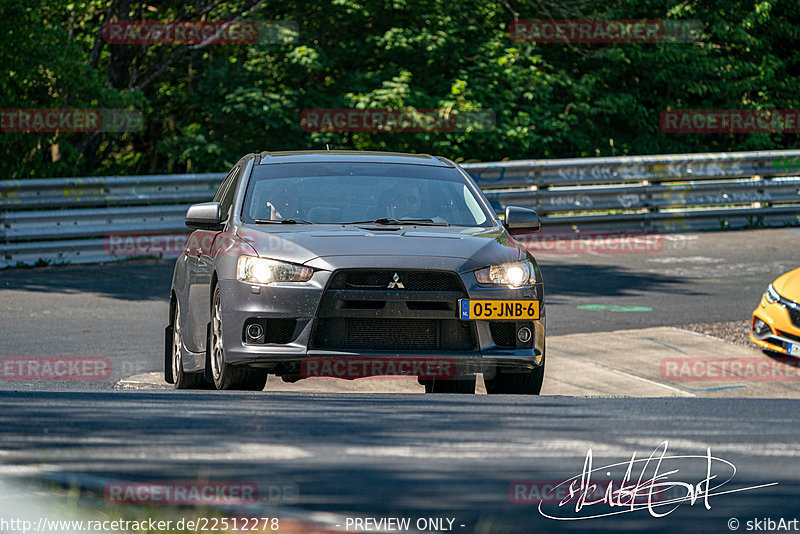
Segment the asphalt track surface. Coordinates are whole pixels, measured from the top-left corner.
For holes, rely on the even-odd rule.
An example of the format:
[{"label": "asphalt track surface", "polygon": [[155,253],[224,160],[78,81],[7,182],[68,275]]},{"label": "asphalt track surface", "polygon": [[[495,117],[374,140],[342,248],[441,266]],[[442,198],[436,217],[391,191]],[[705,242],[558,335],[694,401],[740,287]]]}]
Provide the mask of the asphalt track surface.
[{"label": "asphalt track surface", "polygon": [[[295,488],[276,497],[258,514],[283,515],[287,510],[334,513],[343,532],[348,517],[446,517],[454,520],[453,532],[729,532],[727,522],[733,517],[744,523],[755,518],[789,519],[798,514],[797,498],[800,493],[800,434],[796,422],[797,401],[740,399],[590,399],[574,397],[359,395],[279,393],[163,392],[36,392],[0,394],[4,471],[44,476],[74,474],[100,481],[97,486],[124,481],[162,482],[180,480],[254,482],[265,497],[272,488]],[[538,495],[548,487],[581,474],[588,449],[592,449],[595,481],[623,481],[626,465],[604,466],[647,458],[666,440],[668,457],[660,466],[661,482],[700,484],[710,474],[709,510],[701,491],[692,506],[685,489],[675,488],[664,497],[681,501],[653,510],[671,515],[654,519],[646,509],[584,521],[546,519],[538,510]],[[601,503],[584,507],[578,514],[574,498],[563,506],[549,499],[542,510],[566,519],[621,511]],[[655,477],[657,466],[634,463],[631,479]],[[113,517],[122,506],[106,505],[105,511]],[[709,446],[714,459],[710,465],[703,459]],[[735,490],[776,483],[744,492]],[[527,489],[516,494],[517,482]],[[96,518],[98,514],[86,514],[81,519]]]},{"label": "asphalt track surface", "polygon": [[[362,516],[454,517],[453,532],[614,531],[683,531],[730,532],[727,521],[736,517],[744,531],[748,520],[800,517],[800,445],[796,401],[772,399],[672,399],[423,395],[188,392],[112,392],[116,379],[160,369],[172,263],[152,261],[100,266],[70,266],[0,272],[0,356],[101,356],[112,361],[112,378],[98,381],[0,381],[0,481],[21,473],[37,478],[91,475],[95,480],[250,480],[265,488],[286,483],[297,489],[296,499],[266,503],[286,513],[323,511]],[[800,234],[796,228],[665,236],[660,249],[647,254],[589,254],[581,252],[537,254],[545,281],[549,335],[585,332],[602,336],[613,330],[747,319],[770,280],[800,264]],[[685,502],[668,516],[655,520],[646,510],[585,521],[546,520],[534,503],[513,502],[508,493],[514,481],[525,480],[536,490],[580,474],[588,449],[592,448],[596,467],[649,455],[666,440],[670,455],[704,456],[708,450],[737,467],[734,479],[711,493],[773,483],[778,485],[708,497],[708,504]],[[697,484],[706,475],[703,458],[672,458],[669,480]],[[730,475],[729,463],[712,460],[713,486]],[[579,513],[571,506],[545,503],[545,512],[570,518]],[[603,513],[614,512],[601,504],[582,509]],[[617,482],[624,474],[617,466],[608,470]],[[0,505],[4,518],[15,511]]]}]

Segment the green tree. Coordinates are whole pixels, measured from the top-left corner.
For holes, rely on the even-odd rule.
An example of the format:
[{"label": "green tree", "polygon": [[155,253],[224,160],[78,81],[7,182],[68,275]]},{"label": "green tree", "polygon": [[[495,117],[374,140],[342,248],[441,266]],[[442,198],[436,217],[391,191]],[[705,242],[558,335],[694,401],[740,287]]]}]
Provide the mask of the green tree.
[{"label": "green tree", "polygon": [[[4,0],[0,5],[0,71],[5,81],[0,90],[3,108],[82,107],[141,109],[144,119],[144,131],[120,133],[1,133],[1,166],[5,178],[115,174],[222,171],[246,152],[324,147],[437,153],[462,161],[791,148],[797,141],[797,134],[665,134],[659,128],[659,114],[666,109],[799,109],[800,4],[792,0],[768,0],[751,3],[689,0],[667,4],[656,0],[552,0],[547,3],[509,0],[486,1],[402,0],[381,1],[167,0],[155,4],[134,0]],[[263,20],[296,21],[299,31],[293,40],[232,45],[184,44],[118,45],[105,43],[101,30],[108,21],[139,20]],[[700,39],[692,43],[536,43],[512,41],[507,25],[516,19],[637,19],[698,20],[704,28]],[[497,119],[493,129],[456,132],[305,132],[299,123],[302,110],[315,108],[431,108],[461,111],[491,110]]]}]

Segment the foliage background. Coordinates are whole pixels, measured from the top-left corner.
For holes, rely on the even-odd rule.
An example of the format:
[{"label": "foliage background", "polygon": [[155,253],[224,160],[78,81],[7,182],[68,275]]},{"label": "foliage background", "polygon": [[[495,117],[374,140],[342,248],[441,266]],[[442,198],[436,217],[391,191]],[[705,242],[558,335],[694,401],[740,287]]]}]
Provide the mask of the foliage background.
[{"label": "foliage background", "polygon": [[[0,108],[124,107],[144,112],[145,130],[131,133],[0,133],[0,174],[3,178],[224,171],[246,152],[324,147],[436,153],[463,161],[796,148],[798,134],[665,134],[659,131],[659,113],[666,109],[800,109],[800,1],[685,0],[679,3],[661,0],[380,0],[235,1],[175,0],[144,2],[133,0],[1,0],[0,5]],[[260,20],[296,21],[301,31],[294,42],[199,47],[182,45],[108,45],[100,34],[103,22],[115,20],[228,20],[238,17]],[[300,111],[309,108],[405,108],[491,109],[496,113],[497,127],[487,132],[435,133],[307,133],[300,128]],[[618,44],[541,44],[512,42],[507,25],[516,17],[523,19],[692,19],[702,21],[705,33],[698,43]]]}]

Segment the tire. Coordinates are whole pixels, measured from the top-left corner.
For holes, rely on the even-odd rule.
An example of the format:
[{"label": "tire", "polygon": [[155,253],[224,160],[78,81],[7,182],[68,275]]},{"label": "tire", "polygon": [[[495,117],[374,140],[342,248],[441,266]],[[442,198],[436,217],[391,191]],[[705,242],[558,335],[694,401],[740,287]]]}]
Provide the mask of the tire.
[{"label": "tire", "polygon": [[214,289],[212,302],[211,317],[212,318],[207,342],[209,351],[209,357],[210,372],[215,388],[219,390],[236,390],[259,391],[263,390],[266,384],[268,372],[264,370],[233,366],[225,362],[224,349],[222,339],[221,302],[220,289],[218,285]]},{"label": "tire", "polygon": [[208,385],[204,378],[203,372],[195,373],[184,373],[181,352],[182,343],[181,334],[180,303],[176,300],[171,324],[172,336],[171,350],[170,369],[175,389],[207,389]]},{"label": "tire", "polygon": [[496,369],[494,377],[487,379],[484,375],[484,380],[486,388],[488,394],[539,395],[543,384],[545,365],[543,360],[541,366],[531,370],[527,369]]},{"label": "tire", "polygon": [[470,378],[436,380],[425,380],[423,383],[425,387],[425,393],[432,393],[459,394],[474,394],[476,386],[476,379],[474,375]]}]

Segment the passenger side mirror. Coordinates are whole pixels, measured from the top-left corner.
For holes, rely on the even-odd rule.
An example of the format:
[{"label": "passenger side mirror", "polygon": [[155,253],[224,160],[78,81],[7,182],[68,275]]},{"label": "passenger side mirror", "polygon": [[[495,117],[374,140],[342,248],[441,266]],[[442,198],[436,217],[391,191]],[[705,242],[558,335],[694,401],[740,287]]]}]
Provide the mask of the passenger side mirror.
[{"label": "passenger side mirror", "polygon": [[537,232],[541,230],[541,223],[537,212],[531,209],[513,206],[507,206],[505,210],[504,225],[511,235],[526,233]]},{"label": "passenger side mirror", "polygon": [[216,201],[191,205],[186,212],[185,221],[186,226],[193,229],[208,230],[216,231],[224,229],[224,222],[222,218],[221,204]]}]

